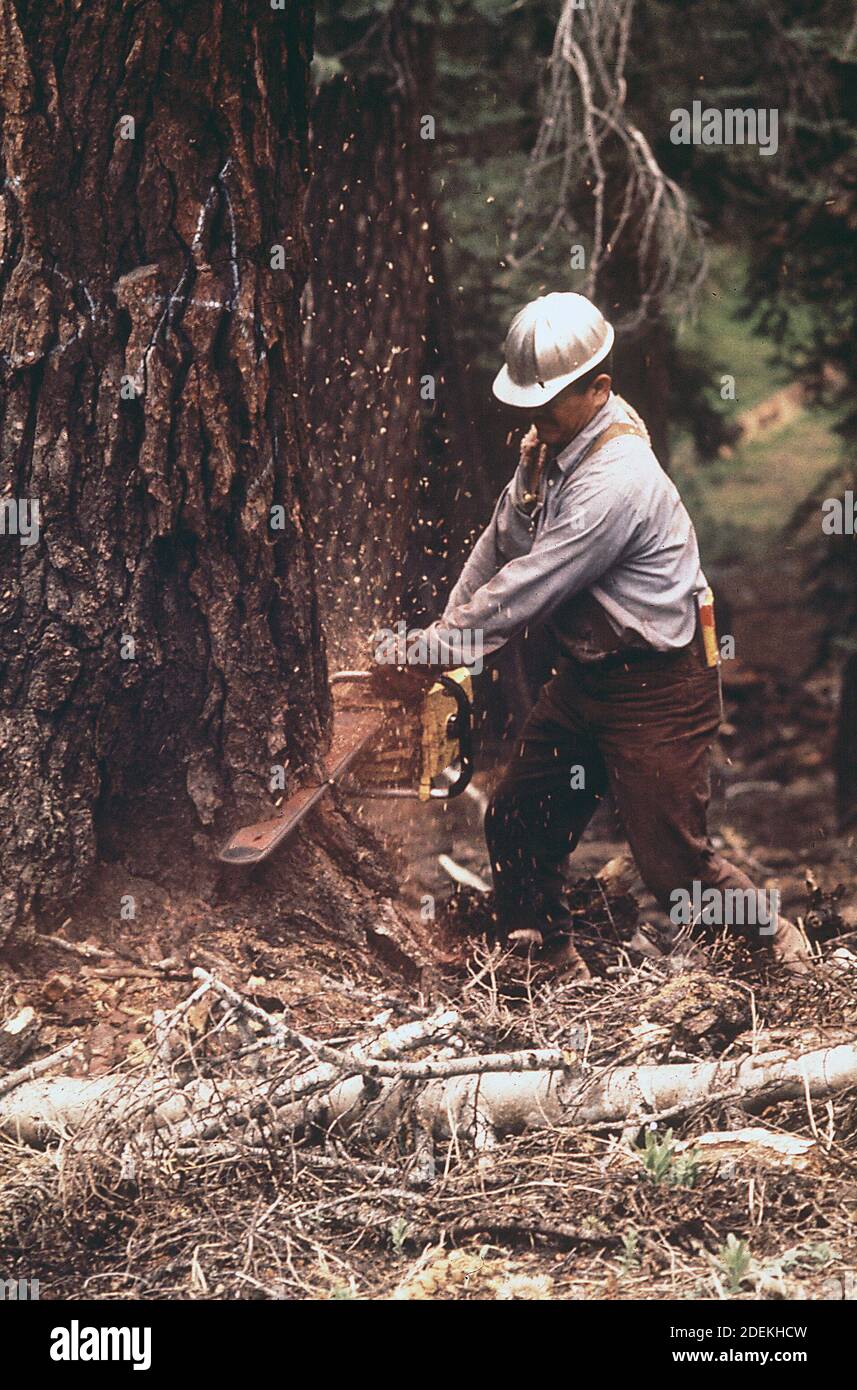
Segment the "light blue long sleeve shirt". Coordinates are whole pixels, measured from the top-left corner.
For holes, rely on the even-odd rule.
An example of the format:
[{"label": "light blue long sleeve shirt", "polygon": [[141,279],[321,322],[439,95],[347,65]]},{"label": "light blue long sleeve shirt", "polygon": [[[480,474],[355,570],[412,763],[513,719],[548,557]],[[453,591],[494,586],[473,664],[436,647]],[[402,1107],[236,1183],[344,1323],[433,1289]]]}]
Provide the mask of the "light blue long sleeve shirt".
[{"label": "light blue long sleeve shirt", "polygon": [[[521,464],[497,502],[491,521],[476,543],[440,619],[425,631],[442,657],[455,664],[462,647],[461,630],[480,635],[482,653],[489,656],[526,627],[550,619],[563,649],[581,661],[599,660],[609,650],[648,646],[659,651],[681,648],[692,640],[696,624],[696,596],[707,587],[694,528],[676,487],[661,467],[646,438],[630,435],[618,436],[586,456],[595,439],[614,423],[639,423],[625,404],[612,392],[601,411],[556,457],[544,475],[536,507],[528,509],[524,500],[528,482]],[[595,600],[614,640],[606,644],[585,619],[586,605],[569,601],[585,594]]]}]

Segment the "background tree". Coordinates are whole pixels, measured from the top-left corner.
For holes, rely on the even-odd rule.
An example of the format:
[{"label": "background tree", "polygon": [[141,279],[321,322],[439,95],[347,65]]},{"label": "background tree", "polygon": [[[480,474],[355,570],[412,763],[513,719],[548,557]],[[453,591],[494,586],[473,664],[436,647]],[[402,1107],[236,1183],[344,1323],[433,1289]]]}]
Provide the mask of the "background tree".
[{"label": "background tree", "polygon": [[749,289],[754,303],[762,307],[762,324],[774,330],[782,344],[782,352],[817,403],[841,402],[838,431],[844,444],[840,463],[820,481],[792,522],[807,543],[813,600],[822,617],[818,660],[836,656],[843,662],[835,756],[838,820],[843,829],[857,823],[857,555],[849,524],[836,535],[822,530],[822,503],[826,498],[857,494],[857,470],[854,451],[857,441],[857,295],[853,275],[857,246],[857,165],[853,156],[857,134],[857,31],[850,6],[833,3],[823,6],[796,5],[771,23],[783,65],[791,74],[799,101],[793,122],[788,164],[769,178]]},{"label": "background tree", "polygon": [[[645,415],[663,463],[669,462],[671,424],[693,418],[703,383],[681,370],[672,322],[693,298],[704,264],[702,234],[684,194],[664,170],[652,144],[661,127],[638,77],[637,34],[644,17],[630,0],[585,8],[541,0],[517,9],[493,0],[451,0],[438,6],[438,53],[443,115],[439,163],[443,175],[445,212],[453,235],[449,258],[465,350],[481,371],[480,388],[487,393],[507,324],[522,303],[552,288],[572,289],[593,296],[618,327],[617,379],[624,393]],[[498,413],[491,441],[495,453],[502,442],[503,418]]]},{"label": "background tree", "polygon": [[[674,5],[658,7],[662,19],[670,7],[687,27],[701,74],[717,73],[717,82],[705,85],[706,103],[778,110],[780,144],[775,156],[760,160],[752,149],[736,147],[705,151],[684,146],[673,157],[674,174],[690,186],[714,231],[740,227],[750,249],[746,279],[747,310],[776,345],[780,364],[806,387],[810,403],[840,406],[837,430],[844,444],[841,462],[819,482],[792,520],[791,536],[799,535],[806,549],[811,596],[820,616],[819,660],[842,659],[842,689],[834,756],[839,822],[845,827],[857,819],[857,569],[853,535],[825,535],[822,528],[822,500],[855,488],[854,446],[857,441],[857,412],[853,404],[857,380],[857,298],[852,272],[857,248],[857,170],[853,154],[857,132],[857,26],[849,0],[789,0],[776,6],[757,0],[737,11],[730,5]],[[660,24],[661,42],[647,45],[653,60],[647,80],[669,91],[677,84],[676,55],[662,39],[666,29]]]}]

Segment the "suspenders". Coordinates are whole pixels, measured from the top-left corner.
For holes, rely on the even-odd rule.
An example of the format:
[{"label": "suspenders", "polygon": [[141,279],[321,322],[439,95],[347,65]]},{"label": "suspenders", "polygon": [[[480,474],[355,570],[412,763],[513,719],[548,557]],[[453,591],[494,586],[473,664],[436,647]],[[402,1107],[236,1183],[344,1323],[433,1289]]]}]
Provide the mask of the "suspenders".
[{"label": "suspenders", "polygon": [[[650,443],[648,432],[642,420],[626,402],[617,398],[633,418],[631,422],[618,422],[609,426],[594,439],[583,453],[579,462],[590,457],[617,437],[632,436],[639,437]],[[536,456],[535,467],[529,481],[529,488],[522,498],[532,518],[538,510],[542,481],[549,457],[549,450],[547,446],[541,446]]]}]

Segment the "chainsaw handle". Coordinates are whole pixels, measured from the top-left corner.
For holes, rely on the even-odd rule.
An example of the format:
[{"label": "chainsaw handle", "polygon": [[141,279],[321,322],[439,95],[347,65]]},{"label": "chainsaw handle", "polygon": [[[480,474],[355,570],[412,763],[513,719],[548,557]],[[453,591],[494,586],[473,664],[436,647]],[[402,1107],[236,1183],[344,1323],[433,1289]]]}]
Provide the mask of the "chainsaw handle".
[{"label": "chainsaw handle", "polygon": [[448,788],[432,788],[430,795],[432,799],[451,799],[461,794],[470,783],[474,770],[472,727],[472,706],[467,694],[460,684],[444,674],[440,674],[439,680],[444,689],[452,696],[456,704],[456,714],[451,717],[455,722],[455,733],[459,746],[459,770],[455,781]]}]

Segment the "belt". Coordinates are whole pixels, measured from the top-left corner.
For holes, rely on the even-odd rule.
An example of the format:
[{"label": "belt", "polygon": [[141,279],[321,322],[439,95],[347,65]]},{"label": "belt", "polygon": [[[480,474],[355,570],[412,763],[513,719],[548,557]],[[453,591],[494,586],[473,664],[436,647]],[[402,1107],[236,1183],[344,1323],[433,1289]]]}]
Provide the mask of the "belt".
[{"label": "belt", "polygon": [[571,657],[567,658],[575,670],[596,675],[621,669],[656,670],[667,668],[689,656],[697,656],[702,665],[706,665],[704,643],[700,625],[698,619],[694,635],[689,643],[682,647],[661,651],[651,648],[626,648],[615,651],[596,661],[590,662],[580,662]]}]

